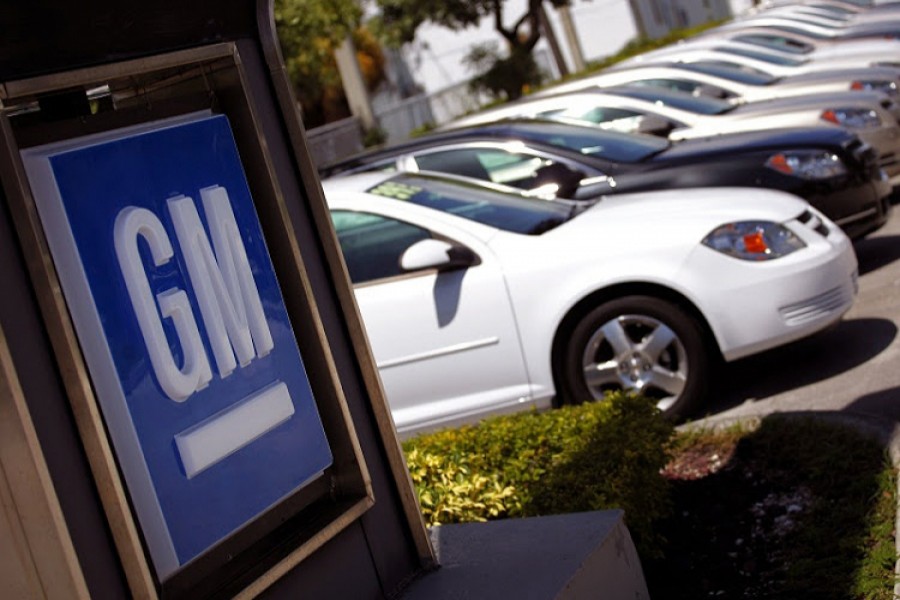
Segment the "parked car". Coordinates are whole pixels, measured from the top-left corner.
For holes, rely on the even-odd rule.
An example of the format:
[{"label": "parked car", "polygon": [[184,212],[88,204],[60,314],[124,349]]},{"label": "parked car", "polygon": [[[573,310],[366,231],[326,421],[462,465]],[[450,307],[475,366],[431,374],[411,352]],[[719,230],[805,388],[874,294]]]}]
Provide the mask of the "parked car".
[{"label": "parked car", "polygon": [[845,229],[852,238],[858,238],[881,227],[888,219],[891,188],[872,148],[847,131],[827,128],[798,128],[726,134],[701,139],[673,142],[657,137],[547,121],[508,121],[430,134],[403,144],[367,152],[322,168],[323,177],[364,170],[439,171],[517,187],[538,194],[547,193],[548,186],[561,198],[591,198],[603,194],[715,186],[749,186],[782,190],[804,198]]},{"label": "parked car", "polygon": [[[692,43],[679,44],[639,55],[617,64],[617,67],[627,67],[664,62],[716,62],[755,69],[776,77],[825,72],[840,70],[852,80],[863,79],[871,75],[865,70],[873,67],[897,69],[900,64],[900,51],[892,55],[883,53],[876,56],[865,54],[849,54],[845,56],[832,56],[827,59],[812,59],[761,48],[746,43],[715,40],[698,40]],[[862,70],[857,74],[852,73],[853,69]]]},{"label": "parked car", "polygon": [[900,22],[893,16],[888,16],[881,20],[869,23],[857,24],[842,27],[830,25],[814,18],[808,18],[787,14],[776,14],[770,15],[760,14],[727,23],[716,28],[718,30],[736,30],[748,27],[769,27],[788,32],[795,32],[820,40],[882,39],[900,39]]},{"label": "parked car", "polygon": [[820,60],[829,58],[865,54],[883,57],[889,64],[896,60],[899,41],[892,39],[827,40],[819,39],[797,32],[792,32],[760,26],[753,26],[729,30],[709,30],[694,39],[700,40],[723,39],[743,42],[766,48],[803,55]]},{"label": "parked car", "polygon": [[610,87],[537,98],[528,98],[462,118],[443,126],[443,130],[492,122],[513,118],[548,118],[571,122],[584,123],[631,133],[644,133],[666,137],[671,140],[691,139],[741,131],[756,131],[794,126],[822,126],[846,129],[856,134],[876,151],[879,165],[887,175],[895,191],[900,184],[900,106],[892,99],[877,93],[845,92],[736,104],[722,100],[654,86],[629,85]]},{"label": "parked car", "polygon": [[744,101],[756,101],[797,96],[848,91],[877,91],[893,97],[900,95],[900,81],[894,68],[868,68],[864,76],[856,78],[840,70],[826,73],[813,73],[779,78],[754,70],[737,68],[719,64],[671,62],[662,64],[656,64],[609,70],[561,84],[536,93],[534,97],[578,91],[594,87],[606,87],[618,85],[652,85],[720,98]]},{"label": "parked car", "polygon": [[881,16],[888,16],[900,10],[900,5],[896,2],[883,2],[876,4],[872,2],[859,1],[855,2],[836,0],[767,0],[757,4],[755,8],[762,11],[772,8],[788,6],[793,7],[813,7],[819,10],[824,10],[836,15],[859,16],[869,18]]},{"label": "parked car", "polygon": [[852,246],[841,230],[803,200],[777,191],[747,188],[678,190],[614,196],[590,204],[536,200],[422,173],[373,173],[323,181],[335,229],[397,429],[403,435],[476,420],[497,413],[603,398],[606,392],[619,389],[637,391],[656,399],[662,412],[678,419],[703,407],[716,361],[737,359],[813,334],[837,322],[854,302],[857,266]]}]

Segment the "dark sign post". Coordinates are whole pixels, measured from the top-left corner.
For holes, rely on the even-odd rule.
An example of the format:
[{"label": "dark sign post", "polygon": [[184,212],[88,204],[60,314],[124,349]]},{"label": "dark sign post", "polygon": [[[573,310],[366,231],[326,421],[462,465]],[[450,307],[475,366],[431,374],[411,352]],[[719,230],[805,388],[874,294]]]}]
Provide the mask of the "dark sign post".
[{"label": "dark sign post", "polygon": [[[388,597],[435,563],[341,259],[275,39],[270,0],[65,3],[36,1],[7,6],[0,14],[0,135],[2,296],[0,306],[0,410],[9,406],[39,491],[9,493],[17,507],[33,502],[53,516],[58,558],[29,562],[37,580],[68,574],[70,595],[192,598],[295,594],[311,597]],[[39,538],[23,516],[16,556],[32,555]]]}]

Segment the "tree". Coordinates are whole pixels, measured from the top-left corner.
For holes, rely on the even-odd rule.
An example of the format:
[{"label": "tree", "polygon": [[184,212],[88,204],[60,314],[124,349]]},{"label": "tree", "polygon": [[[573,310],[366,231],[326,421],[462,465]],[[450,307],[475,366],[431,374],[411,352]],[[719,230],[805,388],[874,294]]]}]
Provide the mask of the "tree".
[{"label": "tree", "polygon": [[487,47],[481,46],[474,49],[467,59],[470,64],[484,68],[484,72],[474,81],[489,91],[514,99],[521,95],[525,86],[536,83],[535,78],[538,70],[531,53],[541,37],[541,16],[545,1],[554,6],[570,5],[570,0],[527,0],[526,11],[511,25],[507,25],[504,12],[505,0],[433,0],[429,2],[418,0],[376,0],[381,12],[379,31],[385,41],[393,45],[400,45],[414,41],[417,28],[426,21],[456,30],[460,30],[477,25],[482,18],[492,18],[495,29],[507,42],[509,52],[505,57]]},{"label": "tree", "polygon": [[361,27],[362,10],[359,0],[275,0],[275,20],[286,68],[303,111],[304,121],[307,127],[319,125],[350,115],[333,52],[348,35],[352,35],[361,69],[368,86],[372,89],[385,78],[384,58],[378,43],[365,27]]}]

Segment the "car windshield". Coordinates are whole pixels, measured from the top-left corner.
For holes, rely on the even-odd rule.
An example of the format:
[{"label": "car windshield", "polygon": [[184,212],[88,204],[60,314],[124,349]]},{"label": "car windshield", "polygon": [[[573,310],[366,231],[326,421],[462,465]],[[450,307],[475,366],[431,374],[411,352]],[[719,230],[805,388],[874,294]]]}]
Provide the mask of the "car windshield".
[{"label": "car windshield", "polygon": [[792,34],[805,36],[817,40],[825,40],[829,38],[827,34],[814,30],[785,23],[774,23],[766,27]]},{"label": "car windshield", "polygon": [[750,85],[759,86],[770,85],[776,82],[778,78],[758,70],[747,67],[713,61],[700,61],[689,63],[679,63],[675,65],[679,68],[695,72],[707,74]]},{"label": "car windshield", "polygon": [[801,66],[809,62],[805,59],[793,58],[769,54],[764,52],[759,52],[745,48],[723,47],[716,47],[715,50],[719,52],[740,56],[757,60],[780,66],[796,67]]},{"label": "car windshield", "polygon": [[615,162],[631,163],[640,161],[664,150],[671,145],[667,140],[655,136],[598,129],[590,127],[559,123],[533,122],[521,122],[509,127],[509,134],[520,139],[534,141],[574,151],[581,154]]},{"label": "car windshield", "polygon": [[657,104],[704,115],[716,115],[725,113],[735,108],[734,104],[720,99],[702,95],[696,96],[687,93],[665,88],[652,86],[624,86],[619,88],[605,89],[605,92],[627,97],[649,101]]},{"label": "car windshield", "polygon": [[568,220],[576,213],[572,204],[535,199],[494,190],[477,184],[451,180],[422,174],[404,173],[384,181],[366,191],[371,194],[407,202],[447,213],[506,231],[523,234],[538,235],[552,229]]},{"label": "car windshield", "polygon": [[733,37],[735,40],[770,48],[776,49],[795,54],[808,54],[814,52],[814,46],[804,42],[783,36],[762,34],[748,34]]}]

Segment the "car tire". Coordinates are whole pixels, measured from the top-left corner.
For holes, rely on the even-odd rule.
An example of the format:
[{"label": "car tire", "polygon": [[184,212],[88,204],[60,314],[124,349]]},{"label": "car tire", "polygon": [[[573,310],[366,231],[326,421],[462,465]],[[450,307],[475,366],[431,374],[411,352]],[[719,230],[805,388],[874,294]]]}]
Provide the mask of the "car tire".
[{"label": "car tire", "polygon": [[696,318],[674,303],[650,296],[627,296],[603,303],[586,313],[574,326],[562,354],[561,375],[564,400],[573,403],[602,399],[607,392],[618,390],[638,392],[658,399],[658,405],[663,414],[677,421],[693,413],[706,398],[712,362],[703,328]]}]

